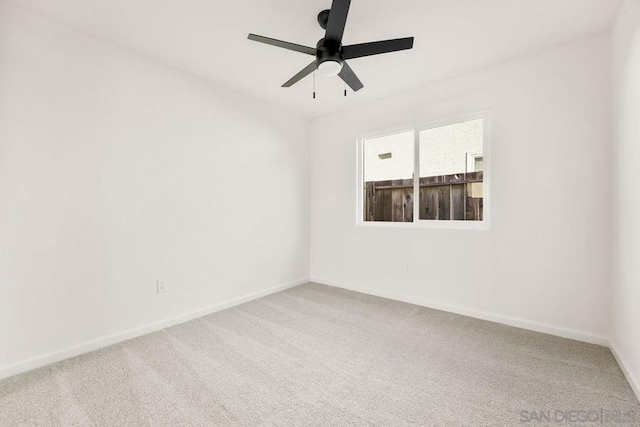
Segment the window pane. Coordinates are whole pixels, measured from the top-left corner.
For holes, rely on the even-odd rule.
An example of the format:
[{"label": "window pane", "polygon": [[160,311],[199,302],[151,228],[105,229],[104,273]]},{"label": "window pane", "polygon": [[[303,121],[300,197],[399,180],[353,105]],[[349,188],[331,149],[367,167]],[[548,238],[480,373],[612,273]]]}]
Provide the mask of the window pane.
[{"label": "window pane", "polygon": [[409,131],[386,136],[363,140],[364,204],[364,221],[413,222],[413,181],[414,159],[414,131]]},{"label": "window pane", "polygon": [[419,218],[423,220],[456,220],[479,221],[483,220],[483,172],[484,168],[483,145],[483,119],[478,119],[421,131],[419,137],[420,160],[419,165],[420,169]]}]

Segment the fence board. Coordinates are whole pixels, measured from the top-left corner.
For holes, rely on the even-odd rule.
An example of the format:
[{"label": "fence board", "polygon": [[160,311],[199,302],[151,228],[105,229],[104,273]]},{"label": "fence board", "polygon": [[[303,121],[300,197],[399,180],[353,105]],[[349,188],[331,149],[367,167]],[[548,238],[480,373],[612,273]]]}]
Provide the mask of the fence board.
[{"label": "fence board", "polygon": [[[420,178],[419,183],[420,187],[418,204],[419,218],[426,220],[482,220],[483,208],[483,198],[470,198],[470,183],[483,183],[483,172],[473,172],[473,173],[438,176]],[[365,183],[364,193],[365,197],[363,210],[365,221],[413,222],[413,206],[416,201],[413,200],[413,179],[370,182]]]},{"label": "fence board", "polygon": [[413,211],[414,207],[413,196],[413,189],[404,189],[404,213],[403,222],[413,222]]},{"label": "fence board", "polygon": [[465,220],[466,202],[465,198],[466,194],[466,184],[460,184],[456,185],[451,185],[451,199],[452,203],[451,208],[451,219],[456,220]]}]

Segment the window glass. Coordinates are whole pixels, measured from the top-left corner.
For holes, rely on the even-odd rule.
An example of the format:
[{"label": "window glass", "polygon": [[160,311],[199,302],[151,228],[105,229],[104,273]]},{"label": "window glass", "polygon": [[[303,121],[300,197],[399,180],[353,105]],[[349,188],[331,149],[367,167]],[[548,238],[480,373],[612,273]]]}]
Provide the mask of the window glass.
[{"label": "window glass", "polygon": [[419,220],[448,220],[479,221],[483,220],[483,190],[484,168],[483,145],[483,119],[478,119],[419,131]]},{"label": "window glass", "polygon": [[364,204],[364,221],[413,222],[413,187],[414,157],[414,131],[409,131],[390,135],[363,140]]}]

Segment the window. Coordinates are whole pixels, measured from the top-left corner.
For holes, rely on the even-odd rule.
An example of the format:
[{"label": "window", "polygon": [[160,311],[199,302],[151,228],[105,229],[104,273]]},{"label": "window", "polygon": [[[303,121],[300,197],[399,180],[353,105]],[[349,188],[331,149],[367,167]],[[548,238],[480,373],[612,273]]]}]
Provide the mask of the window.
[{"label": "window", "polygon": [[360,201],[361,223],[380,223],[449,224],[487,224],[488,213],[487,184],[488,118],[484,113],[391,134],[365,138],[360,141]]},{"label": "window", "polygon": [[365,203],[365,221],[411,222],[413,218],[413,181],[414,159],[414,131],[409,131],[365,140],[363,148],[364,159]]}]

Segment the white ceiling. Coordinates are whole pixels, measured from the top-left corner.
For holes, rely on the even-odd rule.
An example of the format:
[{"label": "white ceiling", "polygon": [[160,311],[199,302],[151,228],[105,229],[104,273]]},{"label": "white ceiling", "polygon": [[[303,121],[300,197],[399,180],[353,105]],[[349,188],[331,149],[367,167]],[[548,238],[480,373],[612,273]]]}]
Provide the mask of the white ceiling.
[{"label": "white ceiling", "polygon": [[343,98],[343,85],[339,78],[316,77],[317,99],[312,99],[312,77],[308,77],[290,89],[280,88],[281,84],[311,62],[313,57],[246,40],[249,32],[314,47],[323,34],[316,20],[317,12],[330,7],[331,0],[49,0],[12,0],[17,4],[116,45],[162,61],[210,80],[277,103],[312,118],[379,99],[436,81],[502,62],[520,55],[610,29],[621,0],[353,0],[344,37],[344,45],[398,37],[415,36],[414,50],[352,60],[350,64],[366,87]]}]

